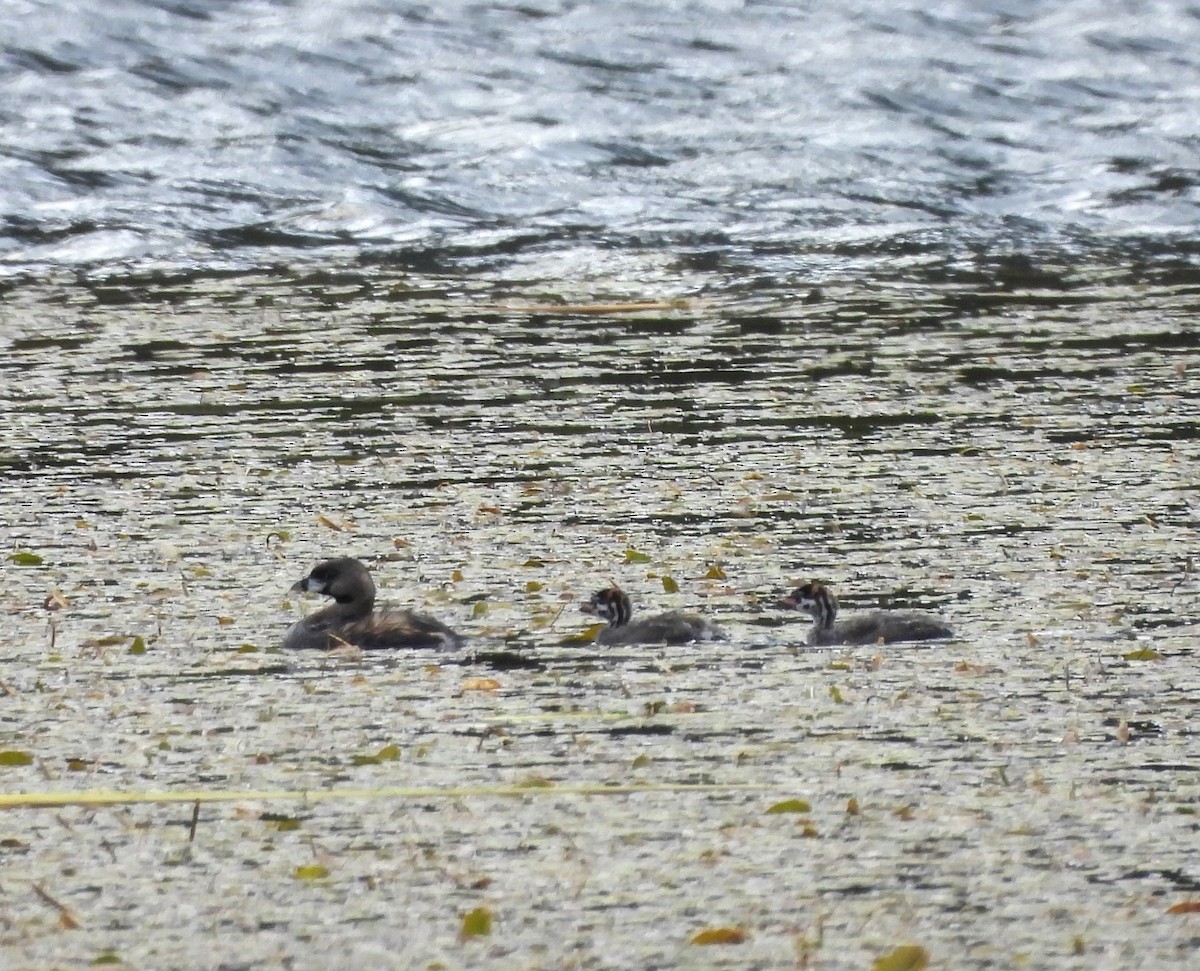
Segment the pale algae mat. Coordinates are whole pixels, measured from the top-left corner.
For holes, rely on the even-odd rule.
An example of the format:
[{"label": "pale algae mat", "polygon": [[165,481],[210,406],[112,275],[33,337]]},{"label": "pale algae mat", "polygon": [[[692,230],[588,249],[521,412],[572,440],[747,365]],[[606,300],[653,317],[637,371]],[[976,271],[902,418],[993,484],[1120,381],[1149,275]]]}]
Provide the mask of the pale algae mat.
[{"label": "pale algae mat", "polygon": [[[1078,969],[1196,967],[1200,938],[1200,770],[1196,536],[1200,292],[1162,288],[986,293],[963,288],[835,287],[797,299],[728,296],[642,310],[532,312],[510,309],[538,299],[461,282],[283,276],[12,291],[3,305],[4,610],[2,962],[6,969],[116,964],[130,968],[866,968],[892,954],[900,966]],[[320,558],[337,553],[367,560],[385,600],[418,606],[471,635],[471,652],[287,657],[275,650],[288,623],[317,605],[286,592]],[[955,640],[925,644],[806,649],[804,619],[774,606],[791,582],[811,577],[834,584],[846,611],[884,605],[936,610],[956,627]],[[615,580],[646,610],[686,606],[716,618],[731,634],[726,643],[600,651],[583,640],[579,600]],[[31,808],[23,798],[82,797]]]}]

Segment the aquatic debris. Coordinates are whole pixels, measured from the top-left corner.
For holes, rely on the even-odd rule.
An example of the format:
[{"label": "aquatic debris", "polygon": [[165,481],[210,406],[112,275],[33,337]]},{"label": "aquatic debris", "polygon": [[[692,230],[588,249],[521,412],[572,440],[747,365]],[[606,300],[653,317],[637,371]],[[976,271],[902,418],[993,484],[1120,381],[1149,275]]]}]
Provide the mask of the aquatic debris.
[{"label": "aquatic debris", "polygon": [[355,766],[376,765],[386,762],[398,761],[401,756],[401,751],[399,746],[393,743],[384,746],[378,752],[368,755],[356,755],[351,758],[351,764]]},{"label": "aquatic debris", "polygon": [[766,810],[766,814],[801,813],[806,813],[811,812],[811,804],[805,800],[795,798],[775,803]]},{"label": "aquatic debris", "polygon": [[917,945],[906,945],[897,948],[888,954],[877,959],[872,966],[872,971],[921,971],[928,966],[930,958],[927,950]]},{"label": "aquatic debris", "polygon": [[477,907],[462,917],[459,935],[460,940],[483,936],[488,936],[492,933],[493,917],[492,913],[487,907]]},{"label": "aquatic debris", "polygon": [[59,925],[64,929],[71,930],[80,928],[82,923],[71,910],[46,891],[40,884],[35,883],[31,885],[36,895],[46,903],[57,910],[59,915]]},{"label": "aquatic debris", "polygon": [[716,928],[708,928],[695,934],[689,943],[699,946],[713,945],[731,945],[744,943],[748,939],[748,935],[745,929],[740,927],[720,927]]}]

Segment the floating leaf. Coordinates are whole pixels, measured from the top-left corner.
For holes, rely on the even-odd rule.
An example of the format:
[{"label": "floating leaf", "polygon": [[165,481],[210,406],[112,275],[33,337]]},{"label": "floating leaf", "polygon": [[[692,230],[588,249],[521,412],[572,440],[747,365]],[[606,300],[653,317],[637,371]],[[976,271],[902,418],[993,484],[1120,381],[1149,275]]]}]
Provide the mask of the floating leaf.
[{"label": "floating leaf", "polygon": [[650,555],[641,552],[631,547],[625,550],[625,562],[630,563],[644,564],[651,562],[652,558]]},{"label": "floating leaf", "polygon": [[262,821],[273,828],[281,832],[286,832],[299,830],[301,826],[300,820],[294,817],[282,815],[270,814],[263,814]]},{"label": "floating leaf", "polygon": [[872,966],[872,971],[920,971],[927,967],[930,959],[928,951],[924,948],[916,945],[906,945],[897,948],[890,953],[877,959]]},{"label": "floating leaf", "polygon": [[721,927],[719,928],[708,928],[698,933],[692,938],[690,943],[694,945],[729,945],[745,943],[748,935],[745,930],[739,927]]},{"label": "floating leaf", "polygon": [[565,637],[562,642],[565,645],[575,645],[592,643],[600,632],[606,628],[607,624],[603,623],[589,625],[577,634]]},{"label": "floating leaf", "polygon": [[541,560],[536,558],[530,558],[522,564],[523,567],[532,568],[542,567],[546,564]]},{"label": "floating leaf", "polygon": [[806,801],[798,798],[782,801],[774,804],[766,810],[766,814],[801,813],[806,813],[811,812],[811,805]]},{"label": "floating leaf", "polygon": [[136,655],[144,655],[147,651],[146,644],[144,638],[139,635],[135,637],[128,651],[129,654]]},{"label": "floating leaf", "polygon": [[26,551],[17,551],[9,554],[7,558],[9,562],[22,566],[32,566],[43,565],[44,559],[40,555]]},{"label": "floating leaf", "polygon": [[259,649],[254,644],[245,643],[236,648],[236,653],[244,654],[253,653],[257,653]]},{"label": "floating leaf", "polygon": [[839,688],[835,685],[831,685],[829,688],[829,696],[832,701],[837,704],[844,704],[845,702]]},{"label": "floating leaf", "polygon": [[679,587],[676,581],[669,575],[664,575],[662,578],[662,584],[664,591],[669,594],[679,593]]},{"label": "floating leaf", "polygon": [[464,577],[463,572],[459,569],[457,569],[452,572],[451,577],[451,581],[457,583],[463,581]]},{"label": "floating leaf", "polygon": [[1174,905],[1167,909],[1166,913],[1171,915],[1200,913],[1200,901],[1187,901]]},{"label": "floating leaf", "polygon": [[327,517],[323,515],[318,515],[318,524],[335,531],[342,531],[343,527]]},{"label": "floating leaf", "polygon": [[103,951],[91,961],[90,966],[94,967],[98,966],[117,965],[123,964],[117,953],[111,951]]},{"label": "floating leaf", "polygon": [[484,692],[492,692],[502,688],[502,684],[498,679],[487,677],[473,677],[465,680],[462,689],[465,692],[475,691]]},{"label": "floating leaf", "polygon": [[632,765],[633,768],[643,768],[651,763],[651,757],[645,754],[640,754],[633,760]]},{"label": "floating leaf", "polygon": [[297,867],[293,872],[293,876],[297,879],[309,881],[318,880],[328,877],[329,873],[328,869],[324,866],[319,864],[311,864]]},{"label": "floating leaf", "polygon": [[478,907],[463,916],[460,931],[460,938],[467,938],[483,936],[489,936],[492,931],[493,917],[491,911],[484,907]]},{"label": "floating leaf", "polygon": [[540,776],[529,776],[515,783],[515,788],[538,789],[544,789],[553,788],[555,785],[554,781]]},{"label": "floating leaf", "polygon": [[219,615],[217,618],[218,625],[222,626],[226,626],[234,624],[234,618],[227,616]]},{"label": "floating leaf", "polygon": [[375,765],[388,761],[399,761],[401,753],[399,746],[393,743],[383,747],[378,752],[368,755],[356,755],[351,757],[351,764],[356,766]]},{"label": "floating leaf", "polygon": [[29,753],[23,751],[13,750],[0,751],[0,766],[7,767],[13,767],[26,766],[32,764],[33,760],[33,756]]},{"label": "floating leaf", "polygon": [[544,584],[537,581],[528,581],[525,586],[525,591],[528,593],[534,593],[544,589]]},{"label": "floating leaf", "polygon": [[486,601],[480,600],[473,605],[472,612],[472,618],[479,618],[485,616],[488,611],[488,606]]},{"label": "floating leaf", "polygon": [[860,807],[857,799],[852,797],[847,801],[846,810],[847,815],[856,816],[860,814]]},{"label": "floating leaf", "polygon": [[1150,648],[1143,648],[1138,650],[1126,653],[1121,656],[1126,660],[1131,661],[1146,661],[1163,660],[1163,655],[1159,652]]},{"label": "floating leaf", "polygon": [[714,564],[709,569],[705,575],[705,579],[716,580],[727,580],[726,572],[718,565]]}]

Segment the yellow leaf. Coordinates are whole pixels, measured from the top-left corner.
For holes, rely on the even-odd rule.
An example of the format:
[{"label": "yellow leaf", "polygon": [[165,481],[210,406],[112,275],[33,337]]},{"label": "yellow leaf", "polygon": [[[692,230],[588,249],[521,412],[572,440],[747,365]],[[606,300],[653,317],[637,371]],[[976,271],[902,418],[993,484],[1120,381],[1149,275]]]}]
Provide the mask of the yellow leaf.
[{"label": "yellow leaf", "polygon": [[872,971],[921,971],[928,966],[930,958],[928,952],[925,948],[915,945],[906,945],[897,948],[890,953],[877,959],[872,966]]},{"label": "yellow leaf", "polygon": [[725,945],[740,944],[746,941],[748,935],[744,929],[739,927],[721,927],[719,928],[708,928],[696,934],[690,942],[694,945]]},{"label": "yellow leaf", "polygon": [[7,558],[9,562],[22,566],[34,566],[43,564],[44,560],[40,555],[31,552],[23,551],[17,551],[9,554]]},{"label": "yellow leaf", "polygon": [[297,879],[309,881],[317,880],[326,878],[329,874],[328,870],[325,866],[318,864],[312,864],[298,867],[293,871],[293,876]]},{"label": "yellow leaf", "polygon": [[709,569],[705,575],[705,579],[718,580],[726,580],[727,578],[726,574],[719,565],[714,564]]},{"label": "yellow leaf", "polygon": [[534,593],[543,590],[544,584],[536,581],[528,581],[525,586],[525,591],[528,593]]},{"label": "yellow leaf", "polygon": [[493,917],[491,911],[484,907],[478,907],[463,916],[460,931],[460,939],[490,935],[492,931]]},{"label": "yellow leaf", "polygon": [[662,585],[665,592],[671,594],[678,593],[679,589],[677,582],[670,575],[664,575],[662,578]]},{"label": "yellow leaf", "polygon": [[1130,661],[1144,661],[1163,660],[1163,654],[1150,648],[1141,648],[1141,649],[1123,654],[1123,659]]},{"label": "yellow leaf", "polygon": [[146,644],[144,638],[139,635],[135,637],[129,649],[128,653],[134,655],[144,655],[147,650]]},{"label": "yellow leaf", "polygon": [[451,577],[452,582],[462,582],[464,578],[462,571],[457,569],[452,572]]},{"label": "yellow leaf", "polygon": [[7,767],[13,767],[26,766],[32,764],[33,760],[32,755],[24,751],[10,750],[0,751],[0,766]]},{"label": "yellow leaf", "polygon": [[472,677],[466,679],[463,684],[462,690],[465,692],[477,691],[482,692],[494,692],[502,687],[502,683],[498,679],[487,677]]},{"label": "yellow leaf", "polygon": [[301,821],[293,817],[282,817],[271,820],[265,820],[275,828],[278,832],[287,832],[296,831],[301,828]]},{"label": "yellow leaf", "polygon": [[626,549],[625,554],[625,561],[628,563],[634,563],[643,564],[651,562],[651,556],[641,552],[631,547]]},{"label": "yellow leaf", "polygon": [[766,810],[766,814],[799,813],[806,813],[811,812],[811,805],[807,801],[800,799],[791,799],[775,803]]},{"label": "yellow leaf", "polygon": [[475,619],[485,616],[488,611],[488,606],[486,601],[480,600],[475,603],[472,608],[472,618]]}]

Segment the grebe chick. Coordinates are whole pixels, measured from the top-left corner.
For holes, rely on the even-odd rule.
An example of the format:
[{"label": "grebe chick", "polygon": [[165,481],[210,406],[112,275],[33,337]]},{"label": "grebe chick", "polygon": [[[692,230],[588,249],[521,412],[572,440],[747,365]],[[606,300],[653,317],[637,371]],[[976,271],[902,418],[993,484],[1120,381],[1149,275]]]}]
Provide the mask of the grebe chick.
[{"label": "grebe chick", "polygon": [[835,623],[838,607],[837,599],[827,587],[815,581],[796,588],[779,605],[809,612],[815,621],[807,639],[810,645],[856,645],[950,638],[953,632],[936,616],[920,612],[883,610],[857,614]]},{"label": "grebe chick", "polygon": [[347,643],[364,650],[406,648],[459,648],[465,639],[437,620],[406,610],[386,608],[374,609],[375,587],[367,568],[358,560],[346,557],[321,562],[305,577],[290,588],[294,592],[312,592],[332,597],[334,602],[299,621],[290,628],[282,645],[284,649],[330,649]]},{"label": "grebe chick", "polygon": [[600,630],[595,639],[597,643],[608,645],[625,645],[641,643],[656,643],[679,644],[701,640],[722,640],[725,635],[721,629],[699,616],[675,611],[652,616],[631,623],[632,607],[629,597],[617,587],[597,591],[588,602],[581,604],[581,611],[607,621],[607,626]]}]

